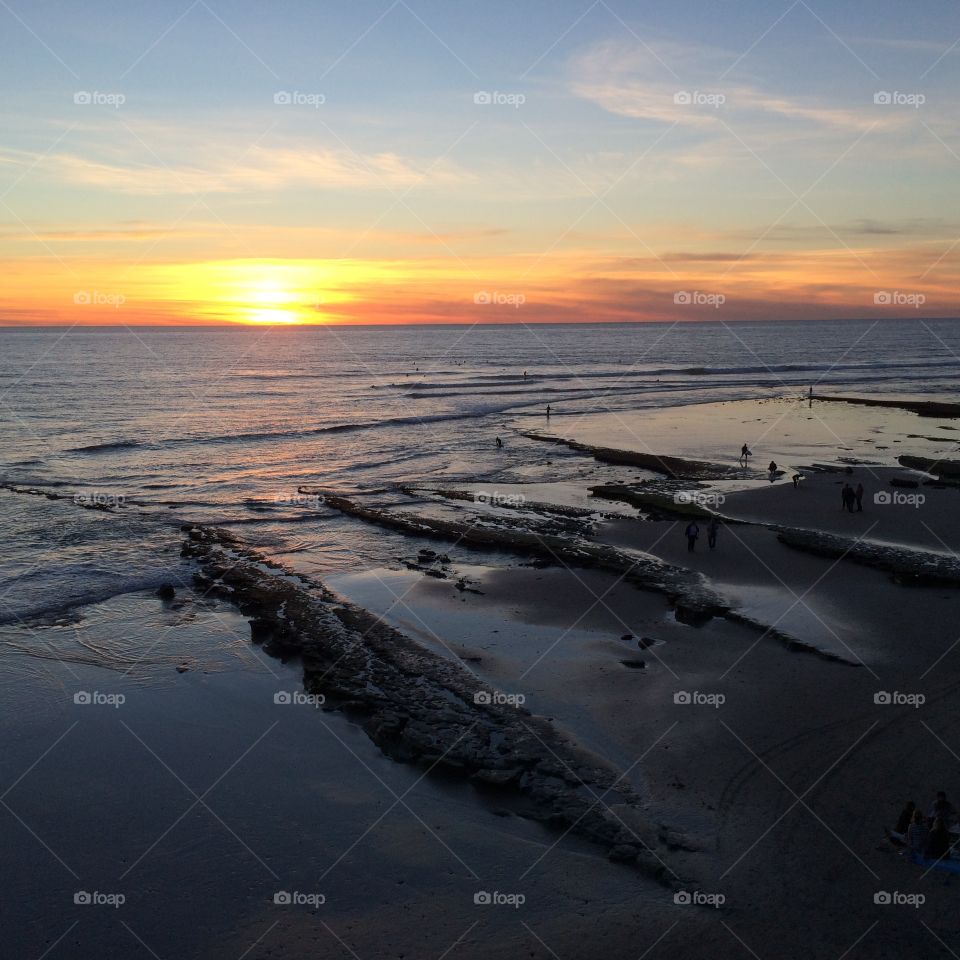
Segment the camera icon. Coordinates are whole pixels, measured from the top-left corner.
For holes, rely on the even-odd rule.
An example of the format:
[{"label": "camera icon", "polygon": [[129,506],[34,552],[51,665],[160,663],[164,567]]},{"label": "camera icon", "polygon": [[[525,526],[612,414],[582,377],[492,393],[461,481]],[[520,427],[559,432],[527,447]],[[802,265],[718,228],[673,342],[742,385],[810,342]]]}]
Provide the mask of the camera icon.
[{"label": "camera icon", "polygon": [[874,503],[877,505],[888,505],[892,502],[891,493],[884,491],[879,491],[874,494]]},{"label": "camera icon", "polygon": [[73,695],[73,703],[80,705],[88,705],[92,703],[92,697],[90,693],[86,691],[79,691]]},{"label": "camera icon", "polygon": [[275,905],[290,905],[292,902],[292,897],[290,893],[286,891],[279,891],[274,894],[273,901]]},{"label": "camera icon", "polygon": [[286,91],[278,91],[273,96],[273,102],[277,105],[288,105],[292,103],[292,96],[290,92]]},{"label": "camera icon", "polygon": [[689,905],[692,901],[692,897],[690,893],[686,891],[679,891],[674,894],[674,903],[678,905]]},{"label": "camera icon", "polygon": [[886,91],[879,91],[874,93],[873,102],[877,105],[888,105],[892,103],[892,95]]},{"label": "camera icon", "polygon": [[292,696],[290,692],[284,691],[279,691],[274,694],[273,700],[275,704],[282,705],[288,705],[292,703]]},{"label": "camera icon", "polygon": [[885,691],[879,691],[874,694],[874,703],[877,705],[888,705],[892,703],[892,697],[890,693]]},{"label": "camera icon", "polygon": [[492,95],[487,91],[476,91],[473,96],[473,102],[477,105],[488,105],[492,103]]},{"label": "camera icon", "polygon": [[478,705],[488,705],[492,703],[492,697],[489,691],[480,691],[474,694],[474,703]]},{"label": "camera icon", "polygon": [[686,91],[679,91],[674,94],[673,100],[676,105],[690,105],[692,102],[692,95]]},{"label": "camera icon", "polygon": [[492,300],[491,294],[485,291],[481,291],[474,294],[474,303],[482,305],[490,304]]},{"label": "camera icon", "polygon": [[92,901],[91,893],[84,891],[78,891],[74,893],[73,899],[74,905],[90,905]]},{"label": "camera icon", "polygon": [[480,891],[475,893],[473,898],[475,905],[487,905],[491,904],[492,900],[491,894],[486,891]]},{"label": "camera icon", "polygon": [[874,903],[878,905],[888,905],[892,903],[892,897],[890,893],[885,891],[879,891],[874,894]]},{"label": "camera icon", "polygon": [[892,301],[892,297],[890,293],[886,291],[879,291],[874,294],[874,305],[889,305]]},{"label": "camera icon", "polygon": [[91,302],[91,294],[87,291],[78,291],[74,293],[73,300],[74,304],[79,305],[89,305]]},{"label": "camera icon", "polygon": [[679,305],[690,304],[692,300],[691,294],[686,291],[679,291],[674,293],[673,302]]},{"label": "camera icon", "polygon": [[673,699],[674,704],[687,705],[692,702],[691,694],[686,691],[679,691],[674,693]]},{"label": "camera icon", "polygon": [[92,96],[90,92],[86,91],[76,91],[73,96],[73,102],[78,105],[88,105],[92,103]]}]

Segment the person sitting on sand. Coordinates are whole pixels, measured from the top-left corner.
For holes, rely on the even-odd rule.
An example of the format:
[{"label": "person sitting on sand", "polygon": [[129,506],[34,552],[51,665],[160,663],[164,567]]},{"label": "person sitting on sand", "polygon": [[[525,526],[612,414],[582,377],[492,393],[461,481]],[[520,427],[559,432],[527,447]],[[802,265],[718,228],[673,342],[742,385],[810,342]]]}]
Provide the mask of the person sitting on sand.
[{"label": "person sitting on sand", "polygon": [[954,809],[947,797],[944,791],[938,791],[935,799],[928,811],[928,820],[932,822],[936,819],[940,818],[947,824],[951,823],[955,816]]},{"label": "person sitting on sand", "polygon": [[708,545],[711,550],[715,548],[720,524],[719,519],[713,515],[708,526]]},{"label": "person sitting on sand", "polygon": [[768,467],[768,472],[771,474],[775,474],[778,468],[775,461],[771,461]]},{"label": "person sitting on sand", "polygon": [[932,860],[938,860],[948,856],[950,849],[950,835],[942,818],[937,816],[929,833],[924,851],[924,858]]},{"label": "person sitting on sand", "polygon": [[856,508],[857,512],[863,512],[862,501],[864,490],[862,483],[859,482],[855,490],[855,494]]},{"label": "person sitting on sand", "polygon": [[696,541],[700,534],[700,529],[695,520],[692,520],[687,527],[685,532],[688,542],[688,552],[694,552]]},{"label": "person sitting on sand", "polygon": [[905,836],[916,812],[916,804],[911,800],[906,803],[897,820],[895,829],[895,833]]},{"label": "person sitting on sand", "polygon": [[907,846],[911,859],[918,860],[923,858],[928,843],[929,831],[926,825],[921,811],[916,809],[906,832]]}]

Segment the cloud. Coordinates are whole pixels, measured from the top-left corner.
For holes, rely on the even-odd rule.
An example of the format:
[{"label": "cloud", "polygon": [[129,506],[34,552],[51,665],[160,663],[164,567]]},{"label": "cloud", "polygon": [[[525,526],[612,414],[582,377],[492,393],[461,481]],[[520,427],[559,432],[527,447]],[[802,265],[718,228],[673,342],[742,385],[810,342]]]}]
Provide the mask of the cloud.
[{"label": "cloud", "polygon": [[570,87],[577,96],[594,103],[612,114],[699,129],[722,129],[724,122],[736,121],[738,129],[747,121],[764,124],[769,132],[771,123],[778,120],[793,124],[802,120],[816,127],[858,131],[876,127],[900,127],[908,118],[891,111],[879,111],[871,100],[858,107],[840,107],[764,91],[757,86],[727,81],[724,73],[735,60],[734,56],[710,47],[672,43],[652,47],[620,41],[608,41],[594,45],[574,58],[570,65]]},{"label": "cloud", "polygon": [[144,161],[97,159],[74,153],[61,153],[42,160],[44,166],[66,181],[92,187],[101,187],[114,192],[152,195],[226,193],[242,193],[248,191],[276,191],[304,185],[334,189],[400,189],[412,186],[456,183],[464,178],[449,162],[421,163],[390,152],[361,155],[347,149],[311,148],[293,146],[273,147],[254,145],[238,159],[224,150],[195,163],[166,163],[155,157]]}]

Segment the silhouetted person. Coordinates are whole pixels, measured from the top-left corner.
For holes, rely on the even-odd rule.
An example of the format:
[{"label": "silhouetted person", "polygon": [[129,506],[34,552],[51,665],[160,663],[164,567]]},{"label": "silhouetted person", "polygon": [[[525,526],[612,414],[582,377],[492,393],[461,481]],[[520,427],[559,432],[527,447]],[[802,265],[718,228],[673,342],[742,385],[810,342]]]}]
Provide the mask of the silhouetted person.
[{"label": "silhouetted person", "polygon": [[842,492],[842,509],[845,509],[849,512],[854,512],[854,506],[856,495],[849,483],[845,483]]},{"label": "silhouetted person", "polygon": [[862,483],[859,482],[855,490],[855,494],[856,508],[857,512],[863,512],[862,501],[864,490]]},{"label": "silhouetted person", "polygon": [[937,817],[934,822],[927,839],[924,855],[926,859],[938,860],[948,855],[950,848],[950,836],[943,819]]},{"label": "silhouetted person", "polygon": [[503,447],[503,443],[501,439],[502,438],[496,437],[496,445],[498,449]]},{"label": "silhouetted person", "polygon": [[792,480],[794,488],[798,490],[800,482],[803,478],[803,475],[798,473],[792,474]]},{"label": "silhouetted person", "polygon": [[768,471],[772,474],[777,472],[777,465],[775,461],[771,461],[768,467]]},{"label": "silhouetted person", "polygon": [[745,465],[752,453],[749,449],[746,443],[742,447],[740,457],[740,461]]},{"label": "silhouetted person", "polygon": [[912,859],[919,860],[923,858],[929,837],[929,831],[926,825],[921,811],[917,808],[914,812],[910,825],[907,830],[907,845]]},{"label": "silhouetted person", "polygon": [[717,517],[712,517],[708,527],[708,547],[712,550],[716,547],[717,535],[720,524]]},{"label": "silhouetted person", "polygon": [[928,812],[928,819],[932,821],[938,818],[942,819],[948,825],[955,816],[953,807],[943,791],[938,791],[935,799]]},{"label": "silhouetted person", "polygon": [[551,406],[548,404],[546,408],[546,414],[547,418],[549,418],[551,414]]},{"label": "silhouetted person", "polygon": [[688,551],[692,553],[695,549],[695,545],[701,530],[694,519],[687,527],[685,533],[688,543]]},{"label": "silhouetted person", "polygon": [[913,819],[916,808],[915,803],[912,800],[907,802],[900,814],[896,823],[896,832],[905,836]]}]

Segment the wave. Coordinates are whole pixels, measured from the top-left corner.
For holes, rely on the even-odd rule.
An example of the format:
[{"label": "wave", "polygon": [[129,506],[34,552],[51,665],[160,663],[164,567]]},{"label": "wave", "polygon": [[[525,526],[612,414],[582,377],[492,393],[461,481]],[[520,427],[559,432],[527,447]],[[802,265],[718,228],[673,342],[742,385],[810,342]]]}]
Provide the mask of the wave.
[{"label": "wave", "polygon": [[111,441],[77,447],[69,448],[64,452],[73,453],[92,453],[109,452],[115,450],[127,449],[139,447],[144,445],[141,441],[124,439],[124,440]]}]

